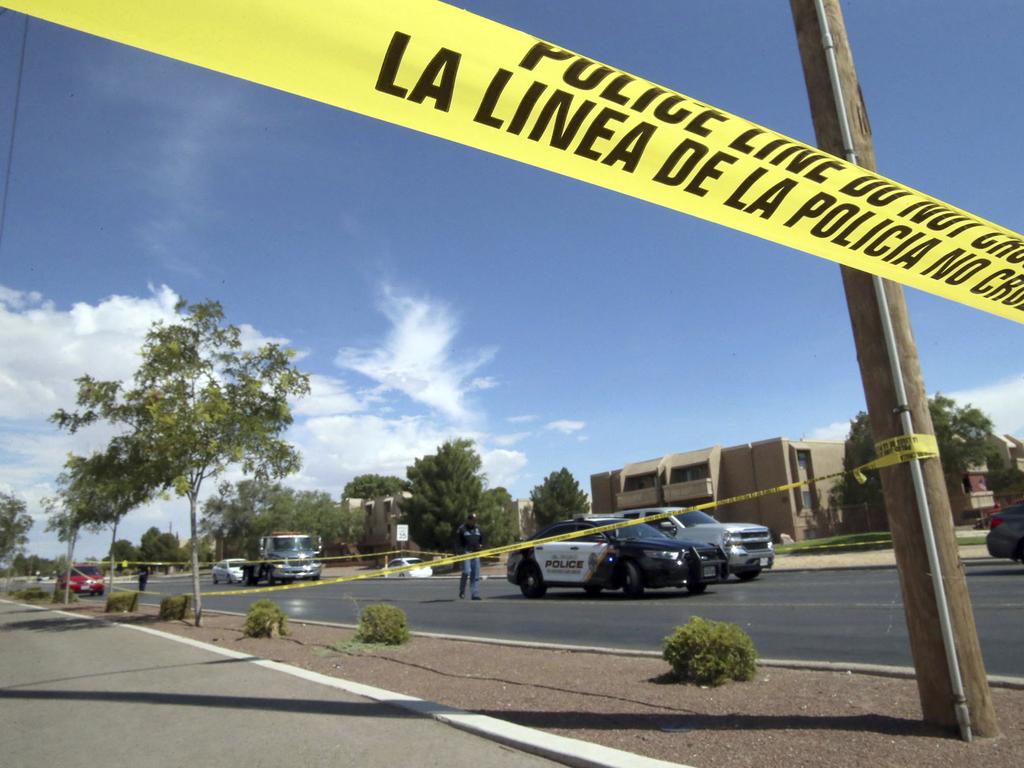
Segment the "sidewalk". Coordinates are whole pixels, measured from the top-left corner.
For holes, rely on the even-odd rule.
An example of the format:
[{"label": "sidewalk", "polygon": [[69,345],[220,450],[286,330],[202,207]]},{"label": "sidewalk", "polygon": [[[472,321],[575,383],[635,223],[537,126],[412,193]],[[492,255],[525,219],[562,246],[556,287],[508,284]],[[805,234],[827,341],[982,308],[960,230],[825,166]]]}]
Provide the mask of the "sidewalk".
[{"label": "sidewalk", "polygon": [[[543,768],[557,763],[501,745],[529,740],[531,751],[557,754],[565,764],[614,768],[666,768],[677,765],[542,732],[376,688],[342,680],[146,628],[0,601],[0,631],[5,641],[0,663],[0,698],[4,703],[4,764],[18,766],[95,762],[155,766],[208,765],[218,762],[249,766],[294,765],[357,765],[361,768],[392,768],[396,765],[437,766],[447,768]],[[486,739],[471,734],[493,728]]]}]

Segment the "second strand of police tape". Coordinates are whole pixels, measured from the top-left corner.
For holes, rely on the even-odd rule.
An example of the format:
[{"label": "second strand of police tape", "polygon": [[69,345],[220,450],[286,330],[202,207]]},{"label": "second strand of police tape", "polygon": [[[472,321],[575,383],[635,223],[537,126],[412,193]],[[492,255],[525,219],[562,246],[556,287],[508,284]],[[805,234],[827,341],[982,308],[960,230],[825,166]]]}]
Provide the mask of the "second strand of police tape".
[{"label": "second strand of police tape", "polygon": [[[849,474],[859,482],[864,483],[864,472],[887,467],[917,459],[937,458],[939,454],[936,439],[931,435],[911,435],[892,438],[876,443],[878,458],[855,468],[705,503],[689,507],[687,511],[712,509],[838,478]],[[612,531],[637,523],[635,519],[624,519],[619,522],[539,539],[533,539],[475,552],[443,557],[425,564],[434,567],[457,564],[471,559],[490,557],[544,545]],[[397,567],[374,570],[365,573],[291,584],[205,593],[208,597],[252,594],[310,588],[377,578],[386,574],[392,575],[424,567],[425,563],[416,563]],[[644,523],[656,523],[679,513],[678,508],[666,512],[644,517]]]}]

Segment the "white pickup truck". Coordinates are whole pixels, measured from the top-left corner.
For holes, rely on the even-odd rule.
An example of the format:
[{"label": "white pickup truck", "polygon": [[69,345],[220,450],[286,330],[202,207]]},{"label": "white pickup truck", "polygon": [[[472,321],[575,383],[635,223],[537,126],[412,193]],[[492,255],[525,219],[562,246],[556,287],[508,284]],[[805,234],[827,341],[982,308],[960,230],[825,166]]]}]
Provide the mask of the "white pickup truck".
[{"label": "white pickup truck", "polygon": [[615,517],[641,520],[647,517],[672,512],[670,517],[651,524],[672,537],[719,545],[727,555],[729,572],[744,581],[754,579],[764,570],[773,567],[775,553],[770,531],[766,526],[744,523],[721,523],[706,512],[668,507],[656,507],[617,511]]}]

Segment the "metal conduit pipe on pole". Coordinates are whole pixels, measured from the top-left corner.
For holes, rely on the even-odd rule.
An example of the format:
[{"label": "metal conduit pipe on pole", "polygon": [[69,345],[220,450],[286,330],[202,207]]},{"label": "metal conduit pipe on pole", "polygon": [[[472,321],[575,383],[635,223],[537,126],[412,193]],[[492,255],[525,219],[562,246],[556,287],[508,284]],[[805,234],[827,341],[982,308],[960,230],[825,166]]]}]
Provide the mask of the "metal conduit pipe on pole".
[{"label": "metal conduit pipe on pole", "polygon": [[[931,521],[928,501],[919,458],[909,462],[915,494],[921,520],[936,599],[957,721],[962,739],[968,742],[972,741],[969,711],[959,667],[946,594]],[[845,159],[854,164],[858,164],[837,62],[834,44],[823,0],[815,0],[816,9],[842,138]],[[908,405],[900,362],[882,278],[873,274],[872,279],[878,304],[903,433],[908,436],[914,434],[912,418]]]},{"label": "metal conduit pipe on pole", "polygon": [[[894,546],[923,715],[927,722],[958,730],[965,741],[977,736],[997,736],[999,732],[980,649],[963,566],[957,550],[950,506],[939,461],[911,461],[909,472],[901,466],[880,470]],[[924,385],[901,287],[843,266],[842,275],[872,430],[877,440],[917,432],[933,434]],[[837,0],[790,0],[819,147],[873,171],[875,166],[869,126]]]}]

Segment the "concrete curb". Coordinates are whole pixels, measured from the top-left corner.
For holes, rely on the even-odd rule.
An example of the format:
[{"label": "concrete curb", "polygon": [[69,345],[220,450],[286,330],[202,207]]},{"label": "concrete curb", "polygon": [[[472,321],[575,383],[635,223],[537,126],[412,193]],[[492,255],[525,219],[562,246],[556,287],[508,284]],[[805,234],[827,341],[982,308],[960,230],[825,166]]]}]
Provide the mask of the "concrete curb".
[{"label": "concrete curb", "polygon": [[146,627],[107,621],[101,617],[84,615],[1,599],[3,603],[79,619],[83,618],[103,622],[115,628],[131,630],[187,645],[222,656],[239,660],[385,704],[401,708],[489,740],[575,768],[690,768],[682,764],[668,762],[545,732],[421,699],[306,670],[290,665],[250,655]]}]

